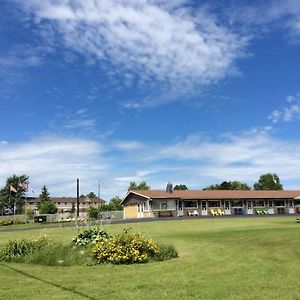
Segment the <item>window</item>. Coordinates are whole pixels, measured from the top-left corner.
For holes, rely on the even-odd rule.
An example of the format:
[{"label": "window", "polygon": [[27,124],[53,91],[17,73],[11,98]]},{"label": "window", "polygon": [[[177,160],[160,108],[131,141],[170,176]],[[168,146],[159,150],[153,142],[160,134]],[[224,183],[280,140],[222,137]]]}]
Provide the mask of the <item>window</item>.
[{"label": "window", "polygon": [[221,207],[221,201],[208,201],[208,206],[211,207]]},{"label": "window", "polygon": [[285,201],[283,200],[275,200],[274,203],[274,205],[278,207],[279,206],[285,206]]},{"label": "window", "polygon": [[184,207],[187,208],[198,208],[198,202],[195,200],[187,200],[189,201],[184,201]]},{"label": "window", "polygon": [[294,200],[295,207],[296,206],[300,206],[300,200]]},{"label": "window", "polygon": [[262,200],[257,200],[253,201],[253,206],[256,207],[264,207],[265,205],[264,201]]},{"label": "window", "polygon": [[176,205],[175,200],[165,200],[159,201],[157,200],[153,200],[152,205],[152,209],[155,210],[174,210],[176,209]]},{"label": "window", "polygon": [[56,204],[60,205],[62,203],[59,202]]},{"label": "window", "polygon": [[146,211],[150,210],[149,209],[149,205],[148,201],[144,201],[146,202],[143,202],[143,206],[144,206],[143,210]]},{"label": "window", "polygon": [[231,206],[234,207],[243,207],[243,201],[239,200],[233,200],[235,201],[231,201]]}]

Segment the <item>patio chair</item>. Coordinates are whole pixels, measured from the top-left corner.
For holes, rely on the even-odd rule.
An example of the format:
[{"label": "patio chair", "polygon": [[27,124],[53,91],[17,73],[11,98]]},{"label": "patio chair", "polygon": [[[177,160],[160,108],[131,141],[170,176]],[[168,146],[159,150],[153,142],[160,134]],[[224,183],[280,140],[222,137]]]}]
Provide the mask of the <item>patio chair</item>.
[{"label": "patio chair", "polygon": [[224,215],[224,211],[223,211],[220,209],[217,210],[217,211],[219,215]]},{"label": "patio chair", "polygon": [[199,215],[197,210],[194,210],[193,213],[194,216],[198,216]]},{"label": "patio chair", "polygon": [[210,211],[211,215],[216,216],[218,216],[218,212],[213,209],[210,209]]},{"label": "patio chair", "polygon": [[187,212],[188,214],[188,216],[194,216],[193,212],[189,211]]}]

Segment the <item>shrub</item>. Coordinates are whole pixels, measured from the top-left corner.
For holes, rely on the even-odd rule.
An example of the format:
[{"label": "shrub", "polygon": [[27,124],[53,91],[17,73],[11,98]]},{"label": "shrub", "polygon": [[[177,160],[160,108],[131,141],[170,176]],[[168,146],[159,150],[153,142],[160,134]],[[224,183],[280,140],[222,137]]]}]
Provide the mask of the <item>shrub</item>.
[{"label": "shrub", "polygon": [[0,220],[0,226],[6,226],[14,224],[14,220],[11,218],[3,218],[1,219]]},{"label": "shrub", "polygon": [[45,237],[44,237],[33,240],[28,240],[24,239],[20,240],[8,241],[4,246],[1,252],[0,253],[0,260],[5,261],[13,261],[18,260],[23,257],[32,253],[35,249],[40,249],[51,242],[50,241],[49,239]]},{"label": "shrub", "polygon": [[13,224],[26,224],[26,220],[23,218],[15,218],[13,222],[15,223]]},{"label": "shrub", "polygon": [[144,263],[149,261],[158,254],[159,248],[153,240],[145,238],[141,233],[132,233],[124,232],[124,233],[116,235],[110,239],[106,240],[103,239],[97,242],[97,243],[92,250],[94,257],[98,263],[102,263],[109,262],[115,264],[121,264]]},{"label": "shrub", "polygon": [[89,206],[91,207],[88,207],[87,212],[89,218],[97,219],[98,217],[99,212],[99,208],[93,206]]},{"label": "shrub", "polygon": [[61,243],[51,243],[39,249],[31,252],[29,255],[25,256],[23,261],[27,263],[44,265],[53,266],[63,266],[82,265],[91,264],[92,262],[90,253],[87,249],[83,249],[79,247],[75,247],[71,245],[65,245]]},{"label": "shrub", "polygon": [[80,233],[72,239],[72,243],[75,245],[84,246],[92,243],[96,243],[98,241],[96,240],[104,239],[108,239],[109,237],[108,233],[102,229],[98,227],[94,227],[96,228],[88,229],[87,229]]},{"label": "shrub", "polygon": [[159,252],[155,255],[154,260],[158,261],[162,261],[178,257],[178,253],[174,246],[170,245],[161,245],[160,243],[159,248]]}]

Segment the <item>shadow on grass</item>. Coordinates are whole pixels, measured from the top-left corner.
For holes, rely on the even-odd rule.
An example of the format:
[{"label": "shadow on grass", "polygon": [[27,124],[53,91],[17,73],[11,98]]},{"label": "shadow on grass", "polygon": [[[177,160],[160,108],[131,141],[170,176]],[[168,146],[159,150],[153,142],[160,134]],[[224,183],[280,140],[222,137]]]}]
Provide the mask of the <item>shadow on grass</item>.
[{"label": "shadow on grass", "polygon": [[74,294],[91,300],[96,300],[98,299],[89,296],[80,292],[73,290],[75,289],[70,289],[61,285],[51,282],[45,280],[37,277],[33,275],[29,274],[25,272],[14,268],[5,264],[3,264],[1,263],[0,265],[16,272],[22,275],[41,282],[47,284],[51,285],[51,286],[59,288],[63,290]]}]

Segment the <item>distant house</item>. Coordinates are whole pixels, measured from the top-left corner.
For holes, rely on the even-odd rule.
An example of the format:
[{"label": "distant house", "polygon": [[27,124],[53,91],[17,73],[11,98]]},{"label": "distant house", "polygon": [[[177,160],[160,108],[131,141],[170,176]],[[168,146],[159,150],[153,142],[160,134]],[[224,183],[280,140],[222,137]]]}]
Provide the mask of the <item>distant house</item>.
[{"label": "distant house", "polygon": [[[75,197],[51,197],[51,201],[53,201],[56,205],[58,214],[59,213],[64,213],[69,212],[72,210],[72,206],[76,208],[77,204],[77,198]],[[91,206],[97,207],[103,205],[106,201],[100,198],[96,197],[92,198],[86,197],[80,197],[79,200],[79,212],[86,212],[87,208]],[[41,200],[37,197],[27,197],[25,201],[25,207],[34,211],[37,211],[38,205],[40,201]]]},{"label": "distant house", "polygon": [[144,218],[170,216],[198,216],[221,215],[242,215],[265,214],[289,214],[300,213],[300,190],[212,190],[174,190],[169,191],[161,190],[134,190],[128,192],[121,204],[124,206],[124,218]]}]

